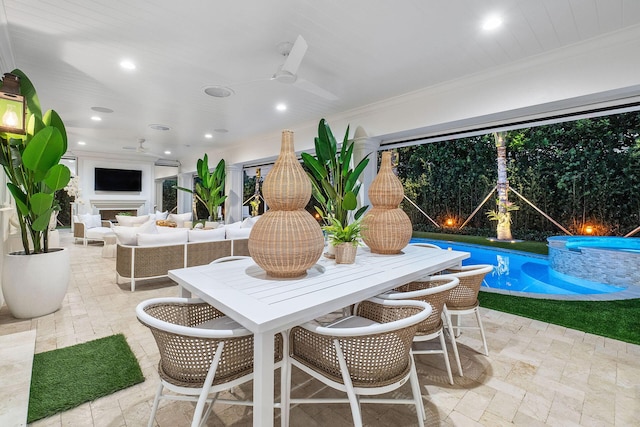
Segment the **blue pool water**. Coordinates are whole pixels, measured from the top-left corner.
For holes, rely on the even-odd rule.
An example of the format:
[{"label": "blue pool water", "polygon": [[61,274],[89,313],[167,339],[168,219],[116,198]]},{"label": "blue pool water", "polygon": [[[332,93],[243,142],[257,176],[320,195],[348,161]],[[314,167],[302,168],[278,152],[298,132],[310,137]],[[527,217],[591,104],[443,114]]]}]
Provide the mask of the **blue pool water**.
[{"label": "blue pool water", "polygon": [[442,248],[470,252],[472,257],[464,261],[462,265],[479,264],[490,264],[494,266],[494,270],[486,276],[483,285],[484,290],[492,290],[518,292],[533,294],[560,295],[580,295],[603,294],[622,291],[626,288],[598,283],[562,274],[550,269],[546,256],[496,248],[489,248],[455,242],[441,241],[413,238],[410,243],[424,242],[434,244]]}]

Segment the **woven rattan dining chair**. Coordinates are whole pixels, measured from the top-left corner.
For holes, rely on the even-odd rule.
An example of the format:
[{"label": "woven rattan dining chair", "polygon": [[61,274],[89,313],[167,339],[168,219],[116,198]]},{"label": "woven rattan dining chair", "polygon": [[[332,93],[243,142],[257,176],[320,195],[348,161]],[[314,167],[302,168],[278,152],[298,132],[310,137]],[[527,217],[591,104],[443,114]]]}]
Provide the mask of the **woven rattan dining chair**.
[{"label": "woven rattan dining chair", "polygon": [[[431,306],[421,301],[397,301],[377,299],[371,299],[359,303],[355,309],[356,315],[343,318],[328,326],[321,326],[313,322],[292,328],[289,334],[288,351],[285,357],[286,378],[281,392],[283,425],[288,425],[290,405],[308,403],[350,403],[354,426],[362,426],[360,403],[397,404],[412,404],[415,408],[420,426],[424,425],[425,414],[411,349],[411,344],[419,323],[425,320],[431,313]],[[295,366],[330,387],[346,392],[347,398],[329,399],[319,398],[291,399],[291,366]],[[409,379],[413,399],[389,399],[359,398],[390,392],[402,386]]]},{"label": "woven rattan dining chair", "polygon": [[[251,257],[247,256],[241,256],[237,255],[239,256],[228,256],[219,258],[214,260],[209,263],[209,265],[217,264],[219,263],[232,261],[246,259]],[[178,284],[178,295],[179,297],[183,297],[185,296],[183,290],[182,285]],[[198,297],[198,295],[192,295],[192,297]]]},{"label": "woven rattan dining chair", "polygon": [[[445,303],[450,293],[459,283],[458,278],[450,275],[440,275],[426,278],[406,284],[378,296],[381,298],[393,300],[414,300],[423,301],[430,304],[432,308],[432,313],[427,319],[419,324],[413,343],[413,354],[443,354],[450,385],[454,383],[444,333],[444,326],[447,325],[449,332],[449,336],[459,375],[463,376],[457,345],[448,312]],[[438,338],[440,342],[440,349],[427,348],[424,344]]]},{"label": "woven rattan dining chair", "polygon": [[[150,328],[159,349],[160,357],[158,368],[160,379],[149,420],[148,427],[153,426],[160,399],[197,401],[191,426],[203,426],[215,402],[249,406],[253,402],[227,399],[217,399],[217,393],[250,381],[253,377],[253,334],[245,329],[209,304],[199,299],[175,298],[156,298],[141,302],[136,308],[136,314],[140,322]],[[274,358],[276,367],[280,367],[283,356],[283,340],[281,334],[276,334]],[[285,372],[281,371],[281,382]]]},{"label": "woven rattan dining chair", "polygon": [[[458,286],[451,291],[446,302],[447,309],[453,321],[453,328],[457,338],[460,334],[462,329],[479,329],[481,336],[485,355],[488,356],[488,348],[479,310],[478,294],[485,275],[492,271],[493,266],[488,264],[478,264],[451,268],[447,269],[446,273],[458,278],[460,282]],[[478,326],[460,326],[460,316],[474,314]]]}]

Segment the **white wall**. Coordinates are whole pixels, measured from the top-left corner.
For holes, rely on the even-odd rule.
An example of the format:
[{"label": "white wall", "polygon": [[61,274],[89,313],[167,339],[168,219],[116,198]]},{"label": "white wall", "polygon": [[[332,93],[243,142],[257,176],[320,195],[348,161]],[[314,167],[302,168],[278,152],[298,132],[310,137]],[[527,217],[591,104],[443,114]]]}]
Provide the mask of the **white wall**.
[{"label": "white wall", "polygon": [[[138,210],[139,215],[146,214],[153,210],[155,204],[154,165],[153,161],[128,160],[117,158],[83,156],[77,158],[78,170],[78,175],[80,180],[81,194],[84,204],[79,206],[80,214],[85,213],[98,213],[97,209],[91,207],[91,200],[106,201],[119,201],[135,203],[142,200],[142,205]],[[94,189],[94,171],[95,167],[104,168],[127,169],[142,170],[142,190],[139,192],[112,192],[100,191],[96,192]]]}]

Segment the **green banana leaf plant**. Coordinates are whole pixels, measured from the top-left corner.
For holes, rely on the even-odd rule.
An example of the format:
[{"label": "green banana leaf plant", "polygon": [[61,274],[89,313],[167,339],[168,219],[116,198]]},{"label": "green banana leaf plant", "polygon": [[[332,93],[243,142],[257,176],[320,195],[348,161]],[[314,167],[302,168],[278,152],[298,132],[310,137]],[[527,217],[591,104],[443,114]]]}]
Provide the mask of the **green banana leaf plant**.
[{"label": "green banana leaf plant", "polygon": [[[357,208],[357,196],[361,187],[358,178],[370,160],[365,157],[355,167],[351,168],[354,144],[348,140],[349,126],[347,128],[339,151],[337,147],[337,143],[328,123],[322,118],[319,123],[318,135],[315,139],[315,157],[303,151],[302,155],[303,164],[312,184],[312,195],[319,205],[316,209],[322,218],[335,218],[345,228],[351,220],[349,213]],[[363,206],[354,213],[353,219],[358,219],[367,210],[368,206]]]},{"label": "green banana leaf plant", "polygon": [[224,193],[226,174],[225,163],[224,158],[220,160],[213,172],[210,171],[208,163],[208,155],[205,153],[203,158],[197,160],[197,173],[200,182],[196,182],[195,187],[195,191],[184,187],[174,186],[174,188],[191,193],[199,201],[205,206],[208,212],[210,221],[218,221],[218,207],[224,203],[227,197]]},{"label": "green banana leaf plant", "polygon": [[5,132],[0,132],[0,162],[8,179],[7,186],[15,201],[24,253],[28,255],[48,252],[48,227],[51,216],[57,206],[55,198],[55,191],[62,189],[69,183],[71,173],[68,167],[59,163],[67,148],[67,133],[63,122],[55,111],[49,110],[43,115],[38,97],[32,83],[21,70],[15,69],[11,73],[20,77],[20,90],[26,101],[26,134],[22,135]]}]

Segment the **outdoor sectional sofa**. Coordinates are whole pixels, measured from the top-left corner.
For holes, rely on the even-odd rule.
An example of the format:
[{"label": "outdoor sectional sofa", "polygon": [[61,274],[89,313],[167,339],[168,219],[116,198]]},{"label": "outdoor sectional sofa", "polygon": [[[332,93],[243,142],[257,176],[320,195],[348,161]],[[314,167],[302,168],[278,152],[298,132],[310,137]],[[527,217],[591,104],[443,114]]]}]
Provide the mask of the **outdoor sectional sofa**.
[{"label": "outdoor sectional sofa", "polygon": [[120,284],[120,279],[130,279],[131,291],[135,291],[136,280],[166,277],[169,270],[207,264],[219,258],[232,255],[249,256],[248,245],[248,239],[222,240],[198,242],[190,242],[177,244],[145,246],[117,244],[116,255],[116,283]]}]

